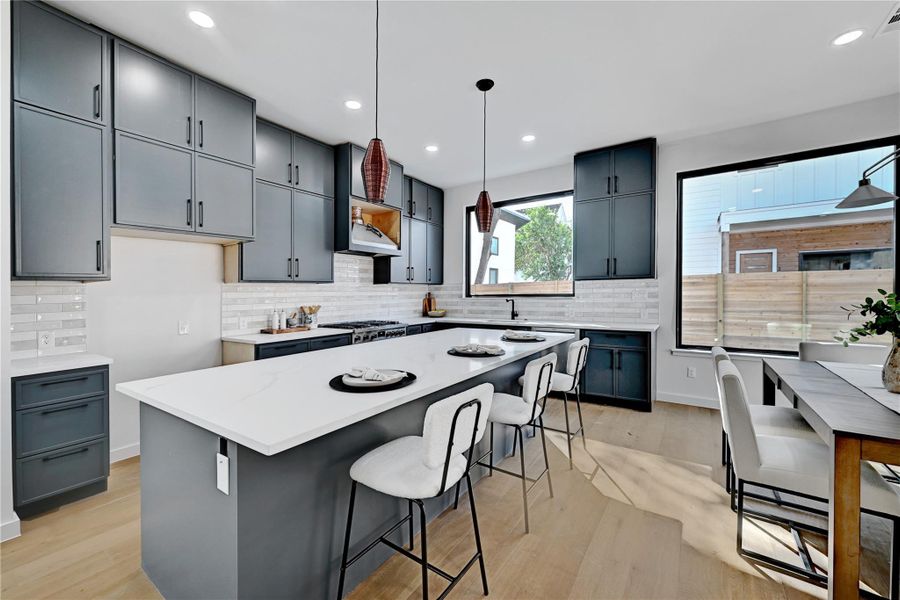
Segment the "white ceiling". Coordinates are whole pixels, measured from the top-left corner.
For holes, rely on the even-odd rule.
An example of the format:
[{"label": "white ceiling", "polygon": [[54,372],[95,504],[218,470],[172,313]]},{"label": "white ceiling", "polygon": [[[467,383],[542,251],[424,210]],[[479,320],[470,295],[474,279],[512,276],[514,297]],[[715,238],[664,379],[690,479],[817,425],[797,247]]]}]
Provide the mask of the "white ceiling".
[{"label": "white ceiling", "polygon": [[[446,188],[481,178],[481,97],[473,85],[478,78],[492,77],[497,85],[488,98],[488,179],[565,163],[578,151],[649,136],[665,141],[803,113],[900,91],[900,34],[873,35],[895,2],[483,2],[385,1],[381,7],[381,134],[390,156],[405,164],[406,172]],[[93,1],[79,0],[54,3],[70,12],[256,98],[259,115],[329,143],[351,140],[364,146],[373,133],[374,2],[331,2]],[[868,33],[856,43],[838,49],[829,43],[836,35],[857,27]],[[201,30],[185,18],[192,8],[206,11],[216,22],[215,29]],[[362,101],[363,109],[352,113],[342,106],[348,97]],[[530,145],[519,140],[526,132],[538,136]],[[428,154],[424,145],[439,144],[440,152]]]}]

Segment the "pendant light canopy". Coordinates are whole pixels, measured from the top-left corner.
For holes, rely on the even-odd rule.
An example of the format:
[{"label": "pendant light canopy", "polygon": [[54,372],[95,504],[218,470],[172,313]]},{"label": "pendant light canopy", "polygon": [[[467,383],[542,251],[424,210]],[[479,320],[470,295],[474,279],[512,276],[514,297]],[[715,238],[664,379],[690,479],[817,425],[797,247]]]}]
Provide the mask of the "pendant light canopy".
[{"label": "pendant light canopy", "polygon": [[376,21],[375,72],[375,135],[370,141],[361,165],[362,177],[367,201],[375,203],[384,203],[390,175],[390,165],[383,141],[378,136],[378,102],[379,80],[379,0],[376,0]]},{"label": "pendant light canopy", "polygon": [[475,210],[478,231],[481,233],[490,233],[493,219],[494,208],[486,188],[486,102],[487,92],[492,89],[494,85],[494,81],[490,79],[480,79],[476,84],[477,89],[484,93],[483,114],[483,186],[476,203]]}]

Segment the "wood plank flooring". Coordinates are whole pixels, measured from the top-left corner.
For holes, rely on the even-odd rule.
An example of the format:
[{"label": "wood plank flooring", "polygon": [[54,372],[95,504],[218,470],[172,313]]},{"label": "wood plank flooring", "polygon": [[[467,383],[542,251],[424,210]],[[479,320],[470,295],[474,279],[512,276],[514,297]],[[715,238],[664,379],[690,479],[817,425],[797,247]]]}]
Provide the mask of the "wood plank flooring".
[{"label": "wood plank flooring", "polygon": [[[569,471],[564,436],[548,432],[555,497],[551,499],[544,480],[530,494],[531,534],[525,536],[519,481],[499,473],[480,481],[475,488],[492,599],[554,598],[719,599],[826,597],[824,590],[749,563],[738,556],[735,549],[735,518],[720,483],[724,471],[718,464],[720,419],[716,411],[657,402],[651,414],[585,404],[586,442],[573,442],[575,469]],[[160,598],[159,594],[140,569],[139,460],[133,459],[113,464],[108,492],[22,522],[23,536],[0,545],[0,596],[5,599]],[[429,559],[448,571],[457,572],[474,550],[468,500],[462,497],[459,510],[443,513],[429,528]],[[354,599],[420,599],[420,567],[402,556],[394,556],[349,595]],[[873,590],[887,593],[889,528],[875,519],[863,522],[863,579]],[[775,526],[747,521],[745,544],[798,562],[789,534]],[[451,598],[482,598],[480,579],[475,566],[451,594]],[[526,441],[526,459],[535,470],[542,460],[539,439]],[[826,565],[824,540],[808,538],[816,563]],[[561,423],[560,402],[552,401],[547,420]],[[434,575],[429,582],[432,597],[442,589],[445,581]],[[503,465],[517,470],[518,459]]]}]

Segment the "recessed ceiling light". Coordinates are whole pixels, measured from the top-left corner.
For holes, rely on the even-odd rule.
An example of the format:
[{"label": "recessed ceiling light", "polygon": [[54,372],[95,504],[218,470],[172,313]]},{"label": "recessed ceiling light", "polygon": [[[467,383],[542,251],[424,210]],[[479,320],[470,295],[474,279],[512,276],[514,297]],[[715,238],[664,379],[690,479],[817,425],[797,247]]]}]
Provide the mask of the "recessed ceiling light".
[{"label": "recessed ceiling light", "polygon": [[835,38],[832,43],[835,46],[841,46],[849,44],[859,39],[863,35],[864,31],[860,29],[849,31]]},{"label": "recessed ceiling light", "polygon": [[343,103],[345,107],[351,110],[359,110],[362,106],[360,102],[356,100],[347,100]]},{"label": "recessed ceiling light", "polygon": [[190,11],[188,15],[191,21],[197,25],[203,28],[211,28],[215,26],[213,19],[205,13],[200,11]]},{"label": "recessed ceiling light", "polygon": [[425,150],[432,153],[437,152],[439,148],[435,145],[427,145],[426,147],[425,145]]},{"label": "recessed ceiling light", "polygon": [[531,134],[527,134],[527,135],[522,136],[521,140],[524,142],[532,142],[536,139],[535,135]]}]

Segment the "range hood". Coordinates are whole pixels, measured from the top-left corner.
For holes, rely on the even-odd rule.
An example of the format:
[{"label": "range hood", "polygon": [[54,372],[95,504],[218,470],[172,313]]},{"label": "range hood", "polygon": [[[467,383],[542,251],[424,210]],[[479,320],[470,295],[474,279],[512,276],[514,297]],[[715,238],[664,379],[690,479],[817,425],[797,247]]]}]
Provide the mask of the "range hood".
[{"label": "range hood", "polygon": [[376,226],[368,223],[353,223],[351,229],[351,241],[353,245],[371,247],[380,253],[386,251],[392,254],[399,250],[398,245]]}]

